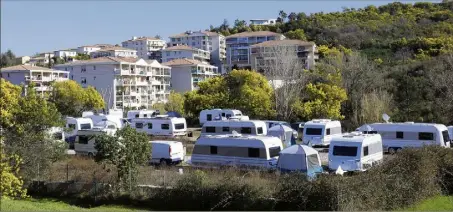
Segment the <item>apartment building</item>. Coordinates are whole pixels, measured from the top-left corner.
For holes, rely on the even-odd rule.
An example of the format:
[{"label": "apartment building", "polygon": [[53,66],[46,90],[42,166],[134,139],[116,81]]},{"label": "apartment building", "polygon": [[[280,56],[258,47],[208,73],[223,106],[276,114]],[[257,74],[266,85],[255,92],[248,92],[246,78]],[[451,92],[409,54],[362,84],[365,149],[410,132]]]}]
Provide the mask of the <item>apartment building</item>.
[{"label": "apartment building", "polygon": [[277,21],[277,19],[251,19],[250,21],[250,25],[275,25]]},{"label": "apartment building", "polygon": [[170,89],[171,68],[167,66],[162,65],[155,60],[145,60],[140,58],[124,57],[99,57],[92,59],[57,65],[54,67],[59,70],[65,70],[70,72],[70,79],[77,81],[84,87],[93,86],[100,92],[104,99],[108,108],[131,108],[135,109],[144,108],[151,108],[154,103],[164,103],[167,101]]},{"label": "apartment building", "polygon": [[185,45],[189,46],[206,51],[210,51],[210,63],[218,67],[221,72],[223,65],[225,63],[226,53],[226,49],[225,38],[224,36],[214,32],[204,31],[187,31],[183,33],[175,35],[169,37],[171,41],[168,43],[168,47],[181,45]]},{"label": "apartment building", "polygon": [[41,53],[34,56],[30,58],[31,59],[27,62],[32,65],[43,64],[48,64],[51,58],[52,59],[54,57],[54,53],[50,52],[45,52],[47,53]]},{"label": "apartment building", "polygon": [[185,45],[178,45],[180,46],[175,46],[169,47],[163,50],[162,51],[162,62],[168,62],[174,59],[180,59],[185,58],[208,62],[210,61],[210,52]]},{"label": "apartment building", "polygon": [[137,52],[137,56],[144,59],[156,60],[160,62],[161,62],[161,58],[162,56],[161,52],[166,46],[166,41],[158,38],[152,37],[139,37],[134,36],[132,39],[125,41],[122,42],[122,47],[131,49],[135,49]]},{"label": "apartment building", "polygon": [[235,68],[252,69],[250,54],[250,46],[256,44],[261,43],[266,41],[277,40],[283,40],[287,37],[281,34],[268,31],[257,31],[255,32],[244,32],[231,35],[227,37],[226,36],[227,55],[225,69],[226,72],[232,71]]},{"label": "apartment building", "polygon": [[264,42],[250,46],[251,50],[251,68],[258,71],[263,72],[268,69],[269,64],[275,64],[274,60],[279,60],[283,62],[286,60],[290,63],[294,64],[295,61],[300,61],[300,64],[306,69],[312,69],[319,57],[318,56],[317,46],[313,42],[309,42],[298,40],[273,40]]},{"label": "apartment building", "polygon": [[77,53],[80,54],[85,54],[90,55],[91,52],[93,52],[97,51],[101,49],[102,48],[98,46],[94,46],[95,45],[91,46],[81,46],[77,48]]},{"label": "apartment building", "polygon": [[132,49],[116,46],[112,47],[102,48],[101,49],[90,53],[91,58],[106,57],[127,57],[136,58],[137,56],[137,51],[133,49]]},{"label": "apartment building", "polygon": [[171,89],[177,92],[183,93],[194,90],[199,88],[198,83],[212,77],[218,76],[219,74],[218,68],[206,62],[202,62],[198,60],[191,59],[185,58],[179,59],[174,59],[170,61],[162,64],[171,67],[172,72],[171,79]]},{"label": "apartment building", "polygon": [[57,57],[64,58],[75,57],[77,55],[77,51],[79,50],[75,49],[67,49],[65,50],[60,50],[54,51],[54,56]]},{"label": "apartment building", "polygon": [[0,78],[2,78],[9,81],[13,84],[18,85],[24,84],[25,85],[29,85],[33,83],[36,91],[44,97],[51,91],[51,82],[56,81],[63,81],[69,79],[69,72],[45,68],[43,67],[27,65],[15,65],[17,66],[12,66],[1,69]]},{"label": "apartment building", "polygon": [[16,57],[16,64],[25,64],[29,62],[31,58],[30,56],[22,56],[20,57]]}]

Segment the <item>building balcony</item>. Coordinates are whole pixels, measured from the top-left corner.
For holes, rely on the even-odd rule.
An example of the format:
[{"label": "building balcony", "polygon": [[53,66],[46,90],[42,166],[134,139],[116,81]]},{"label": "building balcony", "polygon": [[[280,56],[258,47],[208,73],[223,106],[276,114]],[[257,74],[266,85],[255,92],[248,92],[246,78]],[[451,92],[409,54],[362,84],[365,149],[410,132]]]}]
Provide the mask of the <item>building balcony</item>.
[{"label": "building balcony", "polygon": [[121,69],[114,69],[115,74],[120,75],[135,75],[139,73],[135,70]]},{"label": "building balcony", "polygon": [[39,92],[51,91],[52,90],[51,87],[47,86],[38,86],[40,87],[35,87],[34,89]]}]

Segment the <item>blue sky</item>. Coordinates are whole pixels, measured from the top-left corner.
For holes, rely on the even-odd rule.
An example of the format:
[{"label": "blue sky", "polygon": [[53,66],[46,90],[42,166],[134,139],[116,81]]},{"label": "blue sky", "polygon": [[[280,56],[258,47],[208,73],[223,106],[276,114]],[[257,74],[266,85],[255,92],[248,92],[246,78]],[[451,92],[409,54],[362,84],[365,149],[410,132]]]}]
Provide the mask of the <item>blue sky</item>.
[{"label": "blue sky", "polygon": [[225,18],[232,24],[235,19],[249,20],[255,18],[276,18],[280,10],[287,12],[304,12],[308,14],[322,11],[326,12],[341,11],[343,7],[364,7],[368,5],[382,5],[393,1],[343,1],[337,0],[328,1],[324,0],[312,1],[307,0],[277,1],[268,0],[264,1],[242,1],[236,0],[224,1],[208,0],[202,1],[177,1],[173,0],[161,1],[153,0],[143,1],[74,1],[65,0],[53,1],[36,0],[32,1],[16,0],[2,0],[1,5],[1,51],[12,50],[17,56],[32,55],[37,52],[42,52],[77,47],[83,45],[102,43],[117,44],[134,36],[153,36],[158,34],[167,40],[169,35],[176,34],[189,30],[201,30],[208,29],[210,25],[217,26],[221,24]]}]

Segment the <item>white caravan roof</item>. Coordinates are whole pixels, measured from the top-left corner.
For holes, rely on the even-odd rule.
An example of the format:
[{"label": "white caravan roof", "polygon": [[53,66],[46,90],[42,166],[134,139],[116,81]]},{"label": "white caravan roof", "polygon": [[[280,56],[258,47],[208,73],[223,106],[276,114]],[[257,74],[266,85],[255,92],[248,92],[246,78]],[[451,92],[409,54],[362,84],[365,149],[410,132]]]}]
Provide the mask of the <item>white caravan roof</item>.
[{"label": "white caravan roof", "polygon": [[381,135],[379,134],[364,134],[356,132],[352,132],[346,134],[340,135],[333,137],[330,145],[335,145],[335,143],[364,143],[364,144],[368,143],[372,143],[376,141],[377,140],[382,140]]},{"label": "white caravan roof", "polygon": [[203,125],[206,126],[216,126],[221,127],[219,126],[224,126],[227,124],[229,124],[231,126],[244,126],[244,124],[248,124],[258,126],[266,126],[265,122],[264,121],[256,120],[237,120],[233,119],[235,120],[224,120],[212,121],[208,121]]},{"label": "white caravan roof", "polygon": [[340,121],[327,119],[316,119],[309,121],[304,124],[304,127],[312,126],[329,127],[341,127],[341,125]]},{"label": "white caravan roof", "polygon": [[403,123],[379,123],[367,124],[363,125],[358,129],[361,131],[368,131],[367,126],[371,127],[371,131],[396,131],[417,132],[429,130],[436,131],[436,130],[441,131],[443,131],[448,130],[446,126],[442,124],[428,123],[419,123],[409,122],[405,122]]},{"label": "white caravan roof", "polygon": [[262,147],[266,148],[276,146],[282,147],[282,143],[280,139],[276,137],[260,136],[246,136],[239,134],[233,135],[211,135],[200,137],[197,141],[195,145],[205,145],[226,146],[249,147]]}]

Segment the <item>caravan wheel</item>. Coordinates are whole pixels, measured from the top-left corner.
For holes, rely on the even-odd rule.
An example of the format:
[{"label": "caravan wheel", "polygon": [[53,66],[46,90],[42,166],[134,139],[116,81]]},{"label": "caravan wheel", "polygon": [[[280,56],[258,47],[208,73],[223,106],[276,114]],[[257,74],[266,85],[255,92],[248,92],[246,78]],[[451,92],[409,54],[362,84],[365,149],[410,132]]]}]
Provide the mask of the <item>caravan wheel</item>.
[{"label": "caravan wheel", "polygon": [[401,153],[402,152],[402,148],[397,148],[396,151],[397,153]]},{"label": "caravan wheel", "polygon": [[90,152],[89,151],[88,156],[91,160],[92,159],[94,158],[94,154]]}]

